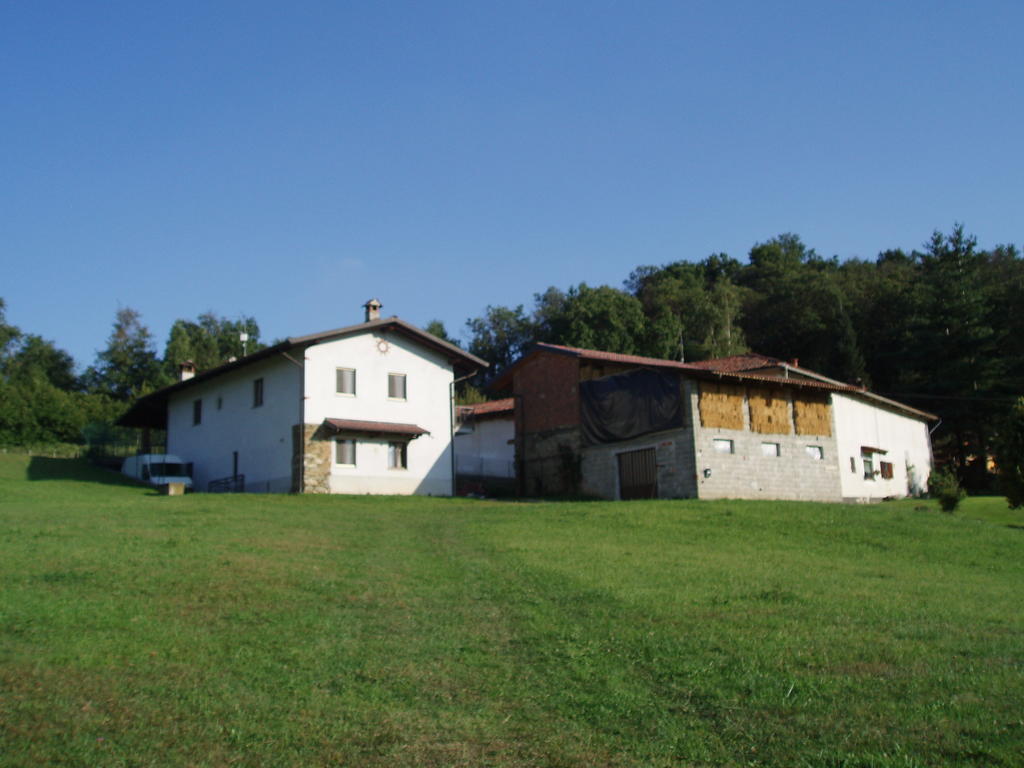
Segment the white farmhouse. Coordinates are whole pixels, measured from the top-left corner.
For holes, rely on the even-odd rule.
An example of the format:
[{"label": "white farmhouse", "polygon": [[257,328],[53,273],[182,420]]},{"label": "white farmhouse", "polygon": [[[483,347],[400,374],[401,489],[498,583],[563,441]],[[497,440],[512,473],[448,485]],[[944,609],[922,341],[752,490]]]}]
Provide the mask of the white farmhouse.
[{"label": "white farmhouse", "polygon": [[381,319],[379,300],[366,302],[366,319],[360,324],[287,340],[214,369],[198,373],[184,365],[180,382],[139,399],[119,423],[127,426],[167,428],[167,450],[190,464],[196,490],[240,490],[266,492],[451,495],[453,491],[452,386],[457,375],[467,375],[487,366],[486,362],[394,316]]}]

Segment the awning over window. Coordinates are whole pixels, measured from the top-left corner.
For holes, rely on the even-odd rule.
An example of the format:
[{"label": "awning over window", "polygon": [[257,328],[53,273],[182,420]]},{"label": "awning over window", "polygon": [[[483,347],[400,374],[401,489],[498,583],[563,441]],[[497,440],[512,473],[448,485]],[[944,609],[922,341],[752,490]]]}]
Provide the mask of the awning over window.
[{"label": "awning over window", "polygon": [[397,435],[414,438],[424,434],[428,434],[428,431],[414,424],[327,418],[324,422],[325,426],[337,432],[350,432],[364,434],[376,434]]},{"label": "awning over window", "polygon": [[862,455],[867,454],[887,454],[888,450],[875,447],[867,446],[862,446],[861,451]]}]

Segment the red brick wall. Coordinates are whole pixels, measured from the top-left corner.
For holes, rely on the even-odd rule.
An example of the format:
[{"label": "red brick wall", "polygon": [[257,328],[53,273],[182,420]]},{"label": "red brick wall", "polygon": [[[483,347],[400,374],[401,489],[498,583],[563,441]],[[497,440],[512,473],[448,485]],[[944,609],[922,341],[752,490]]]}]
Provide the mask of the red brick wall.
[{"label": "red brick wall", "polygon": [[554,353],[542,352],[523,364],[514,376],[514,391],[518,398],[517,410],[521,410],[521,420],[519,428],[528,433],[580,425],[580,411],[578,395],[579,363],[577,358]]}]

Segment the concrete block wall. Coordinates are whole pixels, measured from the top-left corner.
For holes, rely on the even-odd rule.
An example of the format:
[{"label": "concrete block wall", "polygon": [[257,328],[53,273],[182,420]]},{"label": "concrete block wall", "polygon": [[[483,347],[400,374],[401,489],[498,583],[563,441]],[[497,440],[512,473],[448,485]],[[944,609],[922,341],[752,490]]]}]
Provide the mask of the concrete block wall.
[{"label": "concrete block wall", "polygon": [[697,480],[694,470],[694,441],[692,428],[684,428],[638,437],[630,440],[609,444],[584,447],[581,465],[581,490],[583,494],[613,500],[620,499],[618,468],[618,455],[625,452],[654,447],[657,466],[658,498],[691,498],[697,496]]},{"label": "concrete block wall", "polygon": [[[839,501],[841,497],[837,445],[834,437],[795,434],[792,430],[792,401],[789,406],[791,431],[788,435],[750,432],[749,409],[744,407],[744,430],[702,428],[697,417],[694,431],[697,495],[704,499],[725,498],[769,499],[823,501]],[[714,442],[716,438],[732,440],[732,454],[717,452]],[[766,456],[761,449],[763,443],[776,443],[779,447],[779,456]],[[697,387],[691,385],[688,392],[692,413],[697,413]],[[807,451],[808,445],[821,448],[822,459],[815,459]]]}]

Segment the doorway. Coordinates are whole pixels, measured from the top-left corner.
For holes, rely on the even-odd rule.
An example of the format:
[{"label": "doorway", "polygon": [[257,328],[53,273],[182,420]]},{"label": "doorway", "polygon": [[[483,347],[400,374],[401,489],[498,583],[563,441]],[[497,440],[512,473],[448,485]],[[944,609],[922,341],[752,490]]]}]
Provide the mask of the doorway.
[{"label": "doorway", "polygon": [[621,500],[658,498],[656,453],[654,447],[617,454],[620,495]]}]

